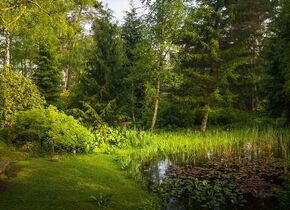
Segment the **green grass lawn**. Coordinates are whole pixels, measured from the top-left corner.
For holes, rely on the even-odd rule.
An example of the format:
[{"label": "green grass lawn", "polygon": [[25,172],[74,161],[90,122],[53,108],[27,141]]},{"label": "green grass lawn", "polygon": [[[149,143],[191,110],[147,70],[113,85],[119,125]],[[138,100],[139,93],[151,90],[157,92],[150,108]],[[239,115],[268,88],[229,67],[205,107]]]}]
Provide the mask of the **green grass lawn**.
[{"label": "green grass lawn", "polygon": [[[47,158],[34,158],[22,161],[15,161],[11,167],[11,170],[18,170],[17,177],[9,181],[6,191],[0,193],[0,210],[44,210],[48,209],[55,210],[71,210],[76,209],[80,210],[103,209],[96,204],[90,201],[88,197],[100,195],[98,193],[109,194],[113,195],[106,209],[123,210],[130,209],[135,210],[140,207],[144,207],[144,204],[153,198],[149,193],[145,191],[133,180],[126,178],[126,174],[120,170],[113,160],[114,156],[104,155],[87,155],[89,156],[64,157],[58,162],[54,162]],[[0,145],[0,155],[3,155],[4,147]],[[16,158],[15,154],[11,154],[10,159]]]},{"label": "green grass lawn", "polygon": [[[119,210],[138,210],[136,209],[149,210],[156,209],[154,203],[155,197],[147,192],[144,187],[140,185],[134,180],[129,178],[125,172],[120,170],[120,168],[126,169],[132,177],[140,178],[140,167],[142,162],[161,154],[189,153],[194,155],[206,155],[208,150],[215,152],[229,152],[241,150],[244,144],[250,144],[254,146],[263,146],[263,148],[270,150],[274,148],[279,147],[284,158],[288,161],[290,156],[288,150],[290,142],[290,133],[288,129],[279,131],[272,129],[259,131],[255,130],[227,131],[214,131],[204,134],[197,132],[162,132],[148,135],[141,146],[116,150],[115,155],[93,154],[95,155],[65,156],[58,162],[51,161],[50,158],[32,158],[27,154],[16,150],[0,142],[0,159],[9,159],[13,161],[11,171],[18,171],[17,176],[9,181],[7,188],[4,192],[0,192],[0,210],[43,210],[50,209],[55,210],[59,209],[64,210],[78,210],[103,209],[89,200],[90,196],[97,196],[101,193],[106,195],[112,193],[112,197],[106,209]],[[113,160],[118,156],[118,162]]]}]

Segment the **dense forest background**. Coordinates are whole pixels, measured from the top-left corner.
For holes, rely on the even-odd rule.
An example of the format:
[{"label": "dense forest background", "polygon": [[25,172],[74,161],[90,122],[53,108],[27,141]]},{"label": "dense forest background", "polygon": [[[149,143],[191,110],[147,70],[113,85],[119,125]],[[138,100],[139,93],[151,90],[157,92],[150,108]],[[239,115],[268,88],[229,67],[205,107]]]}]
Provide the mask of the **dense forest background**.
[{"label": "dense forest background", "polygon": [[15,112],[32,108],[52,105],[68,114],[73,116],[89,127],[95,127],[100,124],[119,125],[145,129],[164,128],[199,128],[204,132],[209,125],[248,125],[252,123],[283,125],[290,123],[290,0],[284,0],[154,0],[143,0],[143,8],[136,8],[133,3],[122,24],[115,21],[110,10],[106,9],[101,3],[95,0],[55,0],[52,5],[51,0],[1,0],[0,5],[0,118],[1,126],[5,127],[11,125]]}]

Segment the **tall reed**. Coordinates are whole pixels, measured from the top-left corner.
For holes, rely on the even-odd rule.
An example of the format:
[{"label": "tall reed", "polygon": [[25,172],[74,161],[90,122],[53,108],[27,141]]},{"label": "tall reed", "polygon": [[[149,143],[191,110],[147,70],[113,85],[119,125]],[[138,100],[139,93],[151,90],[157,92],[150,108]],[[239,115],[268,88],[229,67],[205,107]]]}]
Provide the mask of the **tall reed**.
[{"label": "tall reed", "polygon": [[250,128],[230,130],[214,129],[204,133],[196,131],[185,130],[176,132],[165,132],[161,131],[154,133],[148,133],[142,143],[142,145],[137,148],[135,147],[131,147],[127,149],[123,149],[119,151],[119,158],[123,165],[122,167],[138,175],[138,170],[143,162],[149,161],[157,157],[167,157],[171,155],[177,154],[186,161],[194,161],[195,158],[208,158],[208,156],[213,154],[220,155],[241,154],[245,152],[251,152],[255,155],[259,155],[261,153],[266,153],[269,155],[278,156],[287,160],[290,161],[290,129],[286,128],[276,128],[271,127],[263,129]]}]

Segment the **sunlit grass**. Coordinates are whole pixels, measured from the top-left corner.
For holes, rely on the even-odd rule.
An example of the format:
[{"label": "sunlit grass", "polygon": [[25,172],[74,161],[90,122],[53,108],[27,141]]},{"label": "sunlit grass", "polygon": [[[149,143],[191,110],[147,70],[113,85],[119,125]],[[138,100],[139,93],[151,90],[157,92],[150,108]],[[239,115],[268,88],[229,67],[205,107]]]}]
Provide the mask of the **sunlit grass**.
[{"label": "sunlit grass", "polygon": [[10,182],[6,191],[1,193],[0,200],[0,210],[35,210],[46,209],[44,210],[69,209],[71,210],[76,209],[100,209],[95,203],[89,201],[89,196],[95,196],[101,193],[106,194],[112,194],[111,200],[106,209],[130,209],[135,210],[143,205],[147,200],[151,200],[152,196],[141,188],[136,182],[126,178],[125,174],[119,170],[110,155],[86,155],[88,156],[68,157],[62,158],[61,162],[53,162],[46,158],[34,158],[30,160],[17,162],[12,167],[19,170],[17,177]]},{"label": "sunlit grass", "polygon": [[[112,194],[112,202],[108,205],[107,209],[136,209],[153,198],[148,192],[144,191],[138,183],[126,178],[126,173],[119,170],[121,168],[129,172],[131,176],[141,180],[142,176],[140,170],[143,163],[160,156],[165,157],[176,154],[183,159],[184,162],[191,161],[195,158],[207,157],[208,152],[215,154],[224,154],[241,153],[246,149],[254,151],[261,148],[271,155],[277,153],[284,159],[289,160],[290,136],[290,129],[276,129],[272,128],[264,129],[255,129],[226,130],[216,129],[203,133],[196,131],[186,130],[174,132],[162,131],[151,133],[147,133],[145,138],[135,140],[138,142],[131,147],[114,150],[117,154],[113,155],[94,154],[90,155],[62,157],[60,162],[53,162],[46,158],[30,158],[24,153],[18,151],[0,142],[0,159],[10,159],[17,162],[12,165],[12,169],[19,170],[18,176],[9,184],[8,190],[1,194],[0,199],[0,209],[7,210],[30,209],[28,210],[41,209],[99,209],[95,204],[89,201],[89,196],[94,196],[100,193],[108,194]],[[119,161],[114,162],[115,158]]]}]

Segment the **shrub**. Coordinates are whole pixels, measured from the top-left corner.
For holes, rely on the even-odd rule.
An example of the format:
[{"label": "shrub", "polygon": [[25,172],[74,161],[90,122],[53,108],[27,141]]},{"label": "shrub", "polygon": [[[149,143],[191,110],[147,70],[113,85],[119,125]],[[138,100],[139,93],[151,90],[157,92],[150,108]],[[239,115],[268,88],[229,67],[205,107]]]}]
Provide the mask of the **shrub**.
[{"label": "shrub", "polygon": [[11,129],[14,131],[14,135],[12,135],[10,141],[18,146],[22,146],[30,142],[38,144],[42,149],[46,151],[67,152],[88,152],[94,149],[95,145],[94,137],[89,130],[84,127],[76,120],[72,117],[67,115],[62,112],[57,111],[55,107],[51,106],[46,109],[39,109],[35,108],[28,111],[22,111],[17,114],[16,117],[15,123]]},{"label": "shrub", "polygon": [[116,148],[135,147],[140,147],[144,144],[146,135],[145,132],[123,128],[112,128],[105,124],[100,124],[96,130],[94,132],[97,144],[101,147],[107,147]]},{"label": "shrub", "polygon": [[8,69],[2,69],[0,75],[0,127],[8,126],[12,124],[14,114],[18,111],[22,111],[27,110],[33,107],[41,108],[44,104],[44,99],[41,97],[36,85],[34,85],[30,79],[26,78],[20,74]]}]

